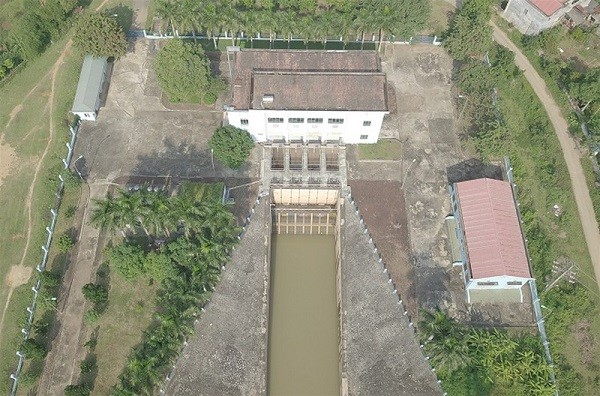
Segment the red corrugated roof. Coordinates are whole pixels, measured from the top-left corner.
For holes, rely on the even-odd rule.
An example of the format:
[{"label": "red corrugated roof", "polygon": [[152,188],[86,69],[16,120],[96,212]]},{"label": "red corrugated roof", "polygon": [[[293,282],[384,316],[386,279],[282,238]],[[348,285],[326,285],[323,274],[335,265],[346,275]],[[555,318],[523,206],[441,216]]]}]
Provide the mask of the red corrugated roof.
[{"label": "red corrugated roof", "polygon": [[518,217],[513,198],[511,186],[508,182],[485,178],[457,183],[456,187],[460,208],[472,278],[476,279],[504,275],[527,278],[531,277],[526,253]]},{"label": "red corrugated roof", "polygon": [[541,11],[547,16],[550,16],[563,7],[565,0],[530,0],[533,5]]}]

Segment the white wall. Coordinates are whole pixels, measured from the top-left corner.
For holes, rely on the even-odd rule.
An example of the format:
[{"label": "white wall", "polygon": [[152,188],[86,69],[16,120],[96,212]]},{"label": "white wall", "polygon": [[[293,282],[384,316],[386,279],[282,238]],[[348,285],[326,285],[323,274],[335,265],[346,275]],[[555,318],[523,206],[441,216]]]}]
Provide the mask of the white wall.
[{"label": "white wall", "polygon": [[78,116],[80,119],[84,120],[88,120],[95,121],[96,119],[97,113],[95,112],[73,112],[73,114]]},{"label": "white wall", "polygon": [[510,22],[514,24],[516,28],[524,34],[531,35],[535,35],[558,24],[561,18],[575,6],[580,4],[586,6],[591,0],[582,0],[576,4],[571,1],[566,1],[564,6],[549,17],[540,11],[527,0],[510,0],[507,4],[505,11],[501,15]]},{"label": "white wall", "polygon": [[[529,278],[523,278],[511,276],[495,276],[497,277],[482,278],[472,279],[468,281],[466,285],[467,289],[502,289],[521,288],[525,283],[529,281]],[[497,282],[497,285],[480,285],[477,283],[485,283],[487,282]],[[515,281],[519,281],[523,283],[520,285],[509,285],[508,282],[513,282]]]},{"label": "white wall", "polygon": [[[257,142],[264,142],[268,140],[278,140],[283,139],[287,141],[296,140],[337,140],[341,138],[343,142],[348,144],[367,143],[376,143],[378,139],[385,112],[339,111],[304,111],[282,110],[236,110],[228,111],[227,115],[229,124],[246,130],[251,133]],[[307,123],[307,118],[323,118],[323,124],[311,124]],[[344,124],[328,124],[329,118],[335,118],[344,119]],[[284,123],[268,123],[268,118],[284,118]],[[304,118],[304,123],[289,123],[288,118]],[[363,126],[363,121],[371,121],[371,126]],[[249,120],[247,125],[242,125],[241,119]],[[361,135],[366,135],[367,139],[361,139]]]}]

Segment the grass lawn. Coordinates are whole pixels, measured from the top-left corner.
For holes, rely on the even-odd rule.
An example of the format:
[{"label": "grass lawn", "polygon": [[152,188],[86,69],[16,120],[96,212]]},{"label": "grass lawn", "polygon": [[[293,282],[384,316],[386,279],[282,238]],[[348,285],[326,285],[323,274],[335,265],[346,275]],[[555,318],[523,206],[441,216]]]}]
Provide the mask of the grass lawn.
[{"label": "grass lawn", "polygon": [[450,20],[449,15],[453,14],[455,10],[454,6],[445,0],[429,0],[430,6],[431,11],[427,23],[427,28],[421,33],[440,36],[448,27],[449,21]]},{"label": "grass lawn", "polygon": [[[47,73],[66,44],[67,37],[51,47],[46,53],[31,63],[0,90],[0,124],[4,128],[13,109],[19,105],[23,106],[9,127],[4,129],[3,144],[12,146],[16,153],[16,159],[10,168],[10,174],[4,179],[0,192],[0,235],[0,273],[6,274],[11,266],[20,264],[26,242],[28,218],[25,204],[36,167],[49,140],[49,111],[46,107],[50,90],[50,77]],[[72,102],[81,63],[81,57],[72,53],[65,58],[65,62],[58,72],[55,86],[54,119],[55,135],[49,145],[33,191],[31,217],[32,230],[30,243],[23,265],[35,268],[41,258],[41,247],[46,237],[45,228],[50,218],[49,210],[53,205],[55,184],[47,180],[56,176],[57,166],[66,152],[65,144],[68,131],[65,124],[68,110]],[[21,340],[20,330],[26,313],[25,308],[31,301],[31,279],[29,284],[19,287],[13,295],[7,311],[0,341],[0,393],[8,393],[9,380],[8,375],[13,370],[16,363],[15,352]],[[2,287],[3,292],[0,296],[0,308],[6,305],[6,288]],[[25,95],[40,81],[42,82],[26,100]]]},{"label": "grass lawn", "polygon": [[[147,280],[139,279],[128,281],[111,271],[109,275],[110,281],[109,304],[107,309],[102,315],[97,323],[87,326],[88,339],[93,331],[97,331],[98,337],[97,346],[93,352],[97,358],[98,371],[94,382],[93,395],[105,395],[110,394],[113,386],[117,384],[119,375],[123,370],[125,363],[133,348],[141,342],[143,337],[143,332],[151,323],[155,308],[154,299],[158,285],[149,285]],[[85,359],[82,355],[81,360]]]},{"label": "grass lawn", "polygon": [[[38,58],[32,61],[9,81],[0,88],[0,133],[3,137],[2,144],[10,146],[16,152],[16,158],[9,167],[9,171],[0,188],[0,253],[0,273],[7,274],[11,267],[20,263],[26,243],[28,224],[28,212],[25,204],[36,168],[46,147],[48,151],[44,158],[34,186],[31,202],[31,240],[22,265],[35,269],[41,258],[41,247],[46,237],[45,229],[50,218],[49,211],[54,202],[55,183],[49,180],[57,177],[57,170],[61,168],[61,159],[66,153],[65,143],[69,137],[66,122],[75,92],[82,60],[82,56],[71,49],[65,57],[56,77],[53,114],[54,136],[50,143],[50,122],[48,102],[51,77],[49,72],[65,47],[71,34],[67,34],[52,45]],[[36,276],[32,276],[28,284],[16,288],[7,307],[0,338],[0,394],[8,394],[12,382],[8,375],[14,371],[17,361],[15,353],[22,339],[20,330],[26,318],[26,307],[31,303],[31,285]],[[5,275],[0,280],[0,310],[5,307],[8,289],[5,285]],[[94,0],[89,8],[96,8],[102,1]],[[6,127],[12,112],[15,116],[10,125]],[[0,16],[5,17],[4,9],[0,9]],[[15,0],[4,5],[20,2]]]},{"label": "grass lawn", "polygon": [[359,144],[358,146],[359,160],[401,160],[402,156],[402,143],[395,139],[380,139],[376,144]]}]

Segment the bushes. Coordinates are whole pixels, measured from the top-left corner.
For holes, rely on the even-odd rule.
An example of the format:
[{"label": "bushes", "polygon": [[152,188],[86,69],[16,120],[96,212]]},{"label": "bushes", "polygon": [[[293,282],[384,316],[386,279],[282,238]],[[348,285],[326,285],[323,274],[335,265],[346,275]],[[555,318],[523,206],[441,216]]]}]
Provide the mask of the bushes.
[{"label": "bushes", "polygon": [[36,360],[40,360],[44,359],[47,353],[45,346],[34,339],[29,338],[22,342],[20,350],[25,356],[26,358]]},{"label": "bushes", "polygon": [[209,142],[209,146],[214,152],[215,157],[221,162],[232,169],[238,169],[246,162],[254,145],[254,142],[251,136],[247,131],[228,125],[217,129]]}]

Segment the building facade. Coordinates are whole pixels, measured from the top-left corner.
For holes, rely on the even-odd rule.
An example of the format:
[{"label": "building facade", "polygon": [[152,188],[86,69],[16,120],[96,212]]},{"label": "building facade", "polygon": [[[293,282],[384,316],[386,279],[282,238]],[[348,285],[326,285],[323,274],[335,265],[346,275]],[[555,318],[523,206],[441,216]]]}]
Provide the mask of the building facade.
[{"label": "building facade", "polygon": [[388,112],[386,75],[381,72],[378,54],[373,51],[312,51],[290,50],[243,50],[232,51],[232,97],[231,104],[226,106],[226,123],[247,130],[258,142],[275,141],[334,141],[352,144],[377,142],[384,117]]},{"label": "building facade", "polygon": [[100,95],[103,89],[104,83],[106,79],[108,64],[106,57],[94,57],[88,54],[84,59],[73,105],[71,112],[83,120],[96,120],[97,115],[100,107]]},{"label": "building facade", "polygon": [[563,18],[568,13],[576,6],[583,7],[587,7],[592,0],[509,0],[503,13],[503,17],[513,24],[521,33],[529,35],[535,35],[558,24]]},{"label": "building facade", "polygon": [[454,224],[452,237],[458,240],[458,257],[454,262],[462,268],[465,285],[467,302],[523,302],[523,288],[532,278],[528,257],[516,203],[510,182],[485,178],[455,183],[449,187],[453,213],[450,217]]}]

